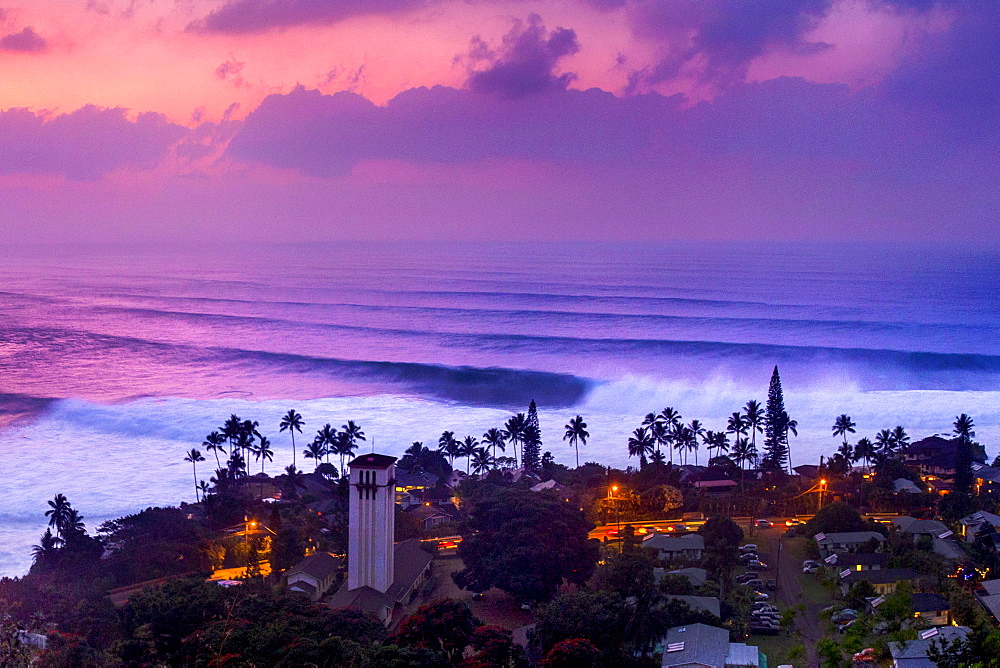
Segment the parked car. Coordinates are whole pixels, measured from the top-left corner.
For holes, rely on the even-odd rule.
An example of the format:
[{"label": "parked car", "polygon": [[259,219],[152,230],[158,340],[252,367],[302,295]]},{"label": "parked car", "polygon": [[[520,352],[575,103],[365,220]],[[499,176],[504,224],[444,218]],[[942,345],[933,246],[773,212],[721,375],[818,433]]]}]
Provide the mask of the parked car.
[{"label": "parked car", "polygon": [[770,579],[766,581],[766,586],[769,590],[773,591],[777,590],[776,589],[777,584],[776,579]]},{"label": "parked car", "polygon": [[812,574],[817,573],[821,568],[820,564],[812,560],[808,560],[803,562],[802,567],[802,572]]},{"label": "parked car", "polygon": [[846,608],[834,613],[831,617],[831,621],[838,624],[843,624],[854,620],[858,617],[858,613],[854,609]]},{"label": "parked car", "polygon": [[753,561],[759,561],[759,556],[755,553],[745,553],[740,555],[739,559],[743,564]]},{"label": "parked car", "polygon": [[757,544],[746,544],[739,548],[741,553],[757,553]]},{"label": "parked car", "polygon": [[755,528],[771,528],[772,524],[769,520],[763,519],[758,519],[755,523]]},{"label": "parked car", "polygon": [[758,560],[759,561],[751,561],[748,563],[746,565],[749,570],[762,571],[767,569],[767,564]]},{"label": "parked car", "polygon": [[768,594],[760,591],[755,591],[755,600],[760,601],[766,601],[770,598]]},{"label": "parked car", "polygon": [[752,612],[770,612],[777,613],[779,612],[777,607],[769,603],[765,602],[754,602],[752,605]]},{"label": "parked car", "polygon": [[763,583],[758,579],[751,579],[740,584],[744,584],[743,585],[754,589],[763,588]]},{"label": "parked car", "polygon": [[867,648],[853,655],[852,660],[856,663],[873,663],[877,662],[876,650],[873,648]]}]

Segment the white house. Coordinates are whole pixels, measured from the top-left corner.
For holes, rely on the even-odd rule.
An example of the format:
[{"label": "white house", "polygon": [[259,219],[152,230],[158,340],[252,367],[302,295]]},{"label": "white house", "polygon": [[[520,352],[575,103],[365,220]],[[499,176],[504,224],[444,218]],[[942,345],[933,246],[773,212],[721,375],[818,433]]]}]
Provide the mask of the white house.
[{"label": "white house", "polygon": [[678,559],[700,560],[704,550],[704,538],[698,534],[689,534],[681,536],[670,536],[662,534],[648,536],[642,543],[642,547],[656,550],[660,558],[668,561]]},{"label": "white house", "polygon": [[289,570],[287,574],[287,590],[305,593],[315,601],[319,601],[334,583],[341,559],[329,553],[316,553],[305,558]]}]

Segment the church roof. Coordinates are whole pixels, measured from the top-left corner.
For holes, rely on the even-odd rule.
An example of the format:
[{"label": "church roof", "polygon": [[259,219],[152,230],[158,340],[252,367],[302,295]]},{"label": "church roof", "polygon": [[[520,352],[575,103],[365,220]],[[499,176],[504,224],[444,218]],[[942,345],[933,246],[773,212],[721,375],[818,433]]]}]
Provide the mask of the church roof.
[{"label": "church roof", "polygon": [[373,453],[358,456],[347,465],[350,467],[359,467],[381,469],[385,469],[392,465],[396,462],[397,458],[391,456]]},{"label": "church roof", "polygon": [[422,548],[419,539],[411,539],[394,545],[394,576],[392,584],[384,594],[368,586],[360,587],[349,591],[346,583],[327,601],[331,608],[350,607],[377,614],[383,608],[393,609],[397,603],[402,603],[406,594],[433,559],[433,555]]}]

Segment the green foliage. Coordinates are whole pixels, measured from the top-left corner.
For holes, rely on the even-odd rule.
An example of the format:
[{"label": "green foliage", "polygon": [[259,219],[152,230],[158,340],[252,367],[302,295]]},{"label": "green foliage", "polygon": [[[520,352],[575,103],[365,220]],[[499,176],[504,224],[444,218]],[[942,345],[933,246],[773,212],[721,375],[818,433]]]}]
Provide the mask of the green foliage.
[{"label": "green foliage", "polygon": [[699,531],[704,536],[705,546],[703,564],[712,579],[720,584],[721,592],[725,591],[737,564],[738,554],[738,547],[743,539],[742,529],[728,517],[713,517],[706,521]]},{"label": "green foliage", "polygon": [[278,532],[271,542],[270,561],[271,568],[277,571],[283,571],[293,566],[304,557],[306,545],[304,538],[300,530],[294,527],[284,526]]},{"label": "green foliage", "polygon": [[666,573],[661,579],[658,586],[661,593],[671,595],[691,595],[695,594],[695,587],[688,578],[682,575]]},{"label": "green foliage", "polygon": [[810,536],[819,533],[849,532],[874,530],[878,531],[882,529],[864,520],[856,509],[846,503],[836,502],[825,506],[811,519],[805,524],[805,533]]},{"label": "green foliage", "polygon": [[631,596],[648,598],[654,587],[654,579],[653,570],[655,566],[655,557],[645,552],[624,552],[608,559],[605,563],[598,567],[591,582],[593,589],[616,592],[624,598]]},{"label": "green foliage", "polygon": [[331,635],[350,639],[354,642],[374,642],[384,638],[385,628],[371,617],[349,610],[333,610],[311,603],[303,598],[286,596],[266,586],[248,581],[240,586],[227,589],[198,578],[173,580],[160,587],[147,589],[132,597],[122,612],[124,638],[120,648],[120,659],[127,664],[144,663],[179,665],[204,665],[228,656],[232,661],[255,665],[277,665],[285,659],[289,648],[295,647],[295,653],[317,657],[316,664],[323,664],[325,655],[338,656],[351,649],[342,643],[324,643]]},{"label": "green foliage", "polygon": [[607,591],[581,591],[561,595],[549,603],[538,608],[535,615],[536,626],[528,635],[532,645],[545,654],[559,641],[584,638],[602,651],[619,651],[624,644],[626,627],[628,622],[624,599],[618,593]]},{"label": "green foliage", "polygon": [[457,551],[466,567],[452,576],[460,587],[480,592],[496,586],[525,601],[550,600],[564,580],[579,584],[586,582],[593,573],[598,556],[598,544],[587,537],[593,527],[575,507],[567,503],[559,496],[519,489],[489,486],[481,489],[473,501],[469,524],[469,532],[464,535]]}]

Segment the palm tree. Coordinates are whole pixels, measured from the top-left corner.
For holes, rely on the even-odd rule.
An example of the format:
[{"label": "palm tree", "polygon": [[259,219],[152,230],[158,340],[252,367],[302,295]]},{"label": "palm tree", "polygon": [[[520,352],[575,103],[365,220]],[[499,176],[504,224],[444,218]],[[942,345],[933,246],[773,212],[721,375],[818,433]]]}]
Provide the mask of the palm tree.
[{"label": "palm tree", "polygon": [[315,460],[317,469],[323,458],[327,453],[327,447],[324,441],[318,436],[304,449],[304,456]]},{"label": "palm tree", "polygon": [[660,415],[656,413],[648,413],[644,418],[641,425],[647,429],[654,440],[654,445],[658,451],[664,433],[664,424]]},{"label": "palm tree", "polygon": [[207,435],[202,445],[209,451],[213,452],[217,461],[217,469],[221,468],[221,463],[218,454],[221,451],[224,456],[227,452],[222,446],[226,441],[226,437],[217,431],[213,431]]},{"label": "palm tree", "polygon": [[670,455],[670,462],[672,465],[672,451],[674,444],[675,428],[679,425],[682,418],[678,411],[671,407],[666,407],[660,413],[660,417],[664,427],[662,433],[663,443],[667,448]]},{"label": "palm tree", "polygon": [[496,459],[496,449],[499,448],[501,452],[505,451],[505,439],[503,433],[498,428],[491,428],[486,432],[484,433],[482,443],[492,449],[492,458]]},{"label": "palm tree", "polygon": [[210,486],[206,481],[202,480],[198,482],[198,487],[201,492],[201,497],[203,501],[207,498],[207,496]]},{"label": "palm tree", "polygon": [[671,430],[671,439],[674,448],[678,451],[679,457],[683,456],[686,462],[686,441],[687,427],[678,422],[674,424]]},{"label": "palm tree", "polygon": [[449,457],[449,464],[453,465],[454,458],[457,454],[459,443],[455,437],[454,432],[450,431],[444,431],[438,441],[439,451]]},{"label": "palm tree", "polygon": [[65,537],[64,531],[68,514],[72,508],[66,497],[62,493],[58,493],[53,500],[47,502],[50,507],[50,510],[45,511],[45,516],[49,517],[49,526],[54,527],[60,537]]},{"label": "palm tree", "polygon": [[734,437],[746,436],[750,426],[744,417],[742,413],[737,411],[737,412],[732,413],[727,422],[726,433],[733,434]]},{"label": "palm tree", "polygon": [[[716,457],[722,453],[728,453],[729,449],[729,442],[726,433],[721,431],[717,432],[709,430],[705,432],[703,439],[704,444],[708,450],[716,449]],[[712,457],[711,452],[709,455],[711,461]]]},{"label": "palm tree", "polygon": [[693,449],[695,456],[695,466],[697,466],[698,438],[703,436],[705,431],[705,427],[699,420],[695,419],[689,423],[688,428],[693,437],[688,441],[687,446],[689,450]]},{"label": "palm tree", "polygon": [[645,427],[640,427],[635,429],[628,439],[628,444],[629,456],[638,456],[640,459],[640,469],[646,467],[646,457],[654,451],[654,439]]},{"label": "palm tree", "polygon": [[60,538],[53,536],[51,529],[47,528],[40,540],[40,544],[32,547],[33,563],[45,562],[54,557],[59,547],[64,541]]},{"label": "palm tree", "polygon": [[883,429],[876,435],[874,444],[878,457],[887,458],[893,452],[894,442],[891,431],[887,429]]},{"label": "palm tree", "polygon": [[325,447],[325,462],[330,454],[338,454],[336,447],[338,432],[331,424],[327,423],[317,433],[316,439],[321,441]]},{"label": "palm tree", "polygon": [[842,414],[837,417],[832,428],[833,437],[839,436],[843,436],[843,444],[847,446],[847,433],[855,433],[856,424],[847,414]]},{"label": "palm tree", "polygon": [[191,462],[193,467],[194,481],[196,493],[196,502],[199,502],[196,468],[196,463],[205,460],[200,451],[193,447],[185,456],[184,461]]},{"label": "palm tree", "polygon": [[749,428],[751,437],[751,444],[755,453],[757,452],[755,441],[756,433],[763,433],[763,424],[765,416],[765,410],[757,400],[749,400],[744,407],[744,416]]},{"label": "palm tree", "polygon": [[787,449],[788,467],[788,472],[791,473],[792,469],[791,454],[790,443],[788,439],[788,432],[797,437],[797,428],[798,424],[796,420],[791,420],[786,412],[782,412],[782,416],[781,420],[784,426],[784,432],[785,444]]},{"label": "palm tree", "polygon": [[485,474],[492,466],[494,461],[486,447],[476,447],[470,457],[471,461],[472,471],[479,475]]},{"label": "palm tree", "polygon": [[457,448],[458,456],[467,458],[467,475],[470,471],[471,463],[471,457],[480,444],[475,437],[468,435],[459,445]]},{"label": "palm tree", "polygon": [[870,460],[875,456],[875,445],[866,437],[861,439],[854,445],[854,455],[856,460],[864,458],[866,468],[870,469]]},{"label": "palm tree", "polygon": [[342,425],[341,430],[348,435],[348,438],[351,446],[350,451],[352,454],[359,441],[366,441],[366,437],[359,425],[352,420],[349,420],[346,424]]},{"label": "palm tree", "polygon": [[904,450],[909,443],[910,439],[905,430],[902,426],[897,425],[892,431],[892,435],[895,448],[898,450]]},{"label": "palm tree", "polygon": [[838,449],[838,453],[842,456],[849,471],[851,467],[851,462],[855,460],[855,455],[852,446],[845,441]]},{"label": "palm tree", "polygon": [[76,509],[69,508],[65,518],[64,537],[67,542],[71,541],[75,537],[79,536],[85,533],[85,526],[83,521],[84,517],[80,515]]},{"label": "palm tree", "polygon": [[336,436],[332,445],[332,451],[340,456],[341,462],[340,461],[341,476],[345,475],[346,469],[345,459],[348,457],[353,457],[354,453],[358,446],[352,439],[347,431],[340,431]]},{"label": "palm tree", "polygon": [[273,452],[270,446],[270,442],[268,438],[261,435],[259,442],[259,444],[255,450],[255,457],[261,460],[262,467],[261,471],[264,475],[265,465],[266,461],[273,461]]},{"label": "palm tree", "polygon": [[953,424],[954,430],[954,434],[962,441],[968,443],[977,435],[973,429],[975,428],[973,418],[964,413],[957,417]]},{"label": "palm tree", "polygon": [[574,447],[576,452],[576,467],[579,468],[579,461],[578,446],[581,442],[585,446],[590,434],[587,430],[587,425],[581,415],[577,415],[568,422],[565,426],[566,429],[563,440],[569,440],[570,445]]},{"label": "palm tree", "polygon": [[296,449],[294,435],[297,430],[301,434],[304,423],[301,414],[297,413],[294,409],[290,409],[282,418],[279,427],[279,433],[287,430],[290,432],[293,452],[293,466],[295,465],[296,459]]},{"label": "palm tree", "polygon": [[518,413],[508,419],[502,432],[506,441],[512,445],[513,449],[515,466],[518,458],[517,453],[517,445],[522,441],[523,437],[524,429],[527,425],[527,421],[524,413]]},{"label": "palm tree", "polygon": [[247,455],[253,453],[254,439],[260,437],[258,429],[259,425],[259,421],[244,420],[241,426],[239,443],[244,452],[244,458],[248,459]]},{"label": "palm tree", "polygon": [[743,478],[744,465],[748,463],[753,462],[756,458],[756,453],[753,448],[749,439],[745,437],[737,437],[730,452],[732,459],[741,468],[741,483]]}]

